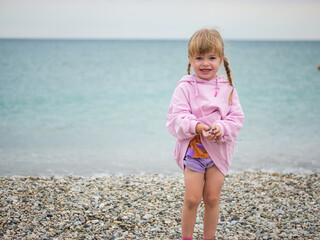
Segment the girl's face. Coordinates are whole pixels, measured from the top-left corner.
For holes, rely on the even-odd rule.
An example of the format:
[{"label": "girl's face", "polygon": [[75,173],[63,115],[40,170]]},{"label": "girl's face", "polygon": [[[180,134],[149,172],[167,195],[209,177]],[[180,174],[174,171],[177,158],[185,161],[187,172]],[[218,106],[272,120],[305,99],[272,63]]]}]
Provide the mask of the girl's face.
[{"label": "girl's face", "polygon": [[221,58],[212,51],[211,52],[201,55],[195,55],[192,59],[189,55],[189,61],[192,66],[196,76],[202,79],[206,80],[210,80],[214,79],[217,75],[218,70],[222,63],[222,58]]}]

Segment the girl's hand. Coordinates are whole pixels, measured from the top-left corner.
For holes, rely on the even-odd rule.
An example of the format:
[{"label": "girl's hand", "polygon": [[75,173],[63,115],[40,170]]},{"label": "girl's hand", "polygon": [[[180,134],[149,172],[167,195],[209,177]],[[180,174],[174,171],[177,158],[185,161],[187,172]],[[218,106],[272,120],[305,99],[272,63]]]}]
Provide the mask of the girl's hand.
[{"label": "girl's hand", "polygon": [[221,129],[219,125],[212,125],[211,130],[212,128],[211,133],[208,133],[207,131],[204,133],[203,134],[204,137],[211,141],[215,141],[219,142],[220,141],[222,137],[222,133]]},{"label": "girl's hand", "polygon": [[210,130],[210,127],[201,123],[198,123],[196,126],[196,133],[201,134],[205,134],[203,133]]},{"label": "girl's hand", "polygon": [[219,125],[212,125],[212,129],[216,129],[214,131],[214,140],[218,142],[220,141],[222,137],[222,133],[221,128]]},{"label": "girl's hand", "polygon": [[198,134],[202,134],[204,137],[210,141],[220,141],[222,137],[222,133],[221,129],[219,125],[212,125],[211,129],[214,130],[213,134],[207,132],[210,130],[210,127],[206,125],[199,123],[196,126],[196,131]]},{"label": "girl's hand", "polygon": [[197,123],[196,129],[197,133],[201,134],[207,139],[210,141],[213,141],[215,136],[215,135],[208,133],[208,132],[210,129],[210,127],[206,125],[204,125],[200,123],[198,125]]}]

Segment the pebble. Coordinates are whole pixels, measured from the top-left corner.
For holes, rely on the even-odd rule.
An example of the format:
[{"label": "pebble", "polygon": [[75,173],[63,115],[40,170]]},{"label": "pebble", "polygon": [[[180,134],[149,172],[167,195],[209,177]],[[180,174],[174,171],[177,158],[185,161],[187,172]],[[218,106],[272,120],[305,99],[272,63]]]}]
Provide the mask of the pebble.
[{"label": "pebble", "polygon": [[[133,175],[102,177],[62,177],[40,178],[36,177],[16,178],[0,177],[0,239],[160,239],[181,239],[181,209],[183,204],[184,186],[183,176],[174,176],[151,174],[141,176]],[[215,239],[320,239],[319,229],[320,177],[319,172],[309,173],[289,173],[285,174],[257,172],[230,173],[226,178],[221,194],[220,209],[220,218]],[[199,207],[193,239],[202,239],[203,227],[203,214],[204,206],[202,202]]]},{"label": "pebble", "polygon": [[83,223],[86,221],[84,217],[83,216],[79,216],[79,220]]}]

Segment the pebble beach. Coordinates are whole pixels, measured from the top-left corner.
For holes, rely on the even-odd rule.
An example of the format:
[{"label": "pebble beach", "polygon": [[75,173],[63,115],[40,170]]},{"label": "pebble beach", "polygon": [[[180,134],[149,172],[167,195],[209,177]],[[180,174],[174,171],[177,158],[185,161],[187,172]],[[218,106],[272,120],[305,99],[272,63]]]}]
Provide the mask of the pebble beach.
[{"label": "pebble beach", "polygon": [[[176,239],[181,240],[180,219],[180,214],[183,202],[184,186],[183,176],[155,175],[124,175],[122,176],[96,177],[76,177],[72,176],[64,177],[38,178],[31,177],[23,178],[0,177],[0,239],[6,239]],[[220,210],[220,219],[215,239],[320,239],[319,207],[320,197],[320,173],[287,173],[244,172],[227,174],[222,191]],[[195,230],[194,239],[202,239],[203,202],[199,208]]]}]

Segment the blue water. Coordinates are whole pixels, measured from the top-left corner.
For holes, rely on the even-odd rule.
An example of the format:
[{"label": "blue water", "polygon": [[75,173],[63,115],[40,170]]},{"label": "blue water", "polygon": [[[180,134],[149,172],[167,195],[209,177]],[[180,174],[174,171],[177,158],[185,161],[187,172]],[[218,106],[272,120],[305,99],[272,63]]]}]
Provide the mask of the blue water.
[{"label": "blue water", "polygon": [[[119,174],[137,174],[150,173],[175,174],[180,172],[173,159],[174,138],[166,131],[165,122],[168,107],[176,82],[186,73],[187,63],[187,41],[79,40],[21,40],[1,39],[0,47],[0,176],[31,176],[74,175],[95,176]],[[320,171],[320,165],[320,71],[316,69],[320,62],[320,42],[226,41],[226,54],[230,61],[235,83],[245,115],[245,123],[237,143],[232,165],[230,171],[260,170],[281,172],[302,171]]]}]

